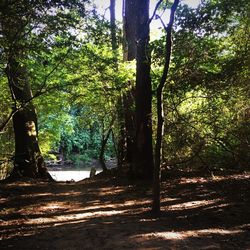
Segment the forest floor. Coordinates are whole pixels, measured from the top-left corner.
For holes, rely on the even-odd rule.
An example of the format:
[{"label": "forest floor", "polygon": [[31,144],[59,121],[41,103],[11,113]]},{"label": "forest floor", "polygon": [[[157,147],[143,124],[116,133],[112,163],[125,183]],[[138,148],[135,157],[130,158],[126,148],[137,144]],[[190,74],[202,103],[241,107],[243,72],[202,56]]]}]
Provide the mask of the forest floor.
[{"label": "forest floor", "polygon": [[148,182],[127,182],[121,178],[101,175],[91,179],[87,179],[80,182],[63,182],[57,183],[35,182],[28,179],[13,183],[0,183],[0,249],[30,250],[37,249],[49,250],[102,249],[193,249],[250,249],[250,173],[245,173],[211,177],[184,175],[180,177],[171,174],[162,184],[162,212],[160,217],[154,217],[150,212],[152,191]]}]

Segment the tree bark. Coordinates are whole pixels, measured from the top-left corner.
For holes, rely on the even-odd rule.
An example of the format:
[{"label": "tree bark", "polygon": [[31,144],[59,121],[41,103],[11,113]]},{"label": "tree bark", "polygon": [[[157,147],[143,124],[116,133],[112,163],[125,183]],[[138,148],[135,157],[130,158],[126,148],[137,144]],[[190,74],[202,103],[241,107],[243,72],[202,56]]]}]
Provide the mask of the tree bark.
[{"label": "tree bark", "polygon": [[[121,167],[125,165],[129,167],[131,173],[131,169],[134,149],[135,125],[134,96],[135,96],[134,91],[135,93],[134,87],[132,81],[129,81],[127,85],[128,86],[128,90],[122,92],[120,95],[118,103],[119,103],[119,116],[120,128],[119,151],[118,166]],[[136,57],[136,39],[135,41],[136,33],[136,11],[135,7],[136,5],[135,1],[125,0],[123,2],[123,61],[133,61]]]},{"label": "tree bark", "polygon": [[117,51],[117,45],[116,28],[116,21],[115,12],[116,0],[110,0],[110,19],[111,35],[111,40],[112,50],[116,55]]},{"label": "tree bark", "polygon": [[[15,149],[14,168],[11,174],[11,178],[28,177],[35,178],[39,178],[52,179],[48,172],[38,144],[38,137],[37,116],[36,111],[31,101],[32,97],[31,89],[27,79],[25,67],[20,64],[16,58],[13,56],[9,58],[8,65],[6,71],[10,88],[14,99],[12,100],[19,105],[23,105],[14,114],[12,118],[15,138]],[[15,52],[15,56],[18,54]]]},{"label": "tree bark", "polygon": [[123,40],[123,60],[126,61],[131,61],[135,59],[136,57],[136,49],[137,51],[136,44],[136,18],[137,14],[136,9],[136,1],[134,0],[133,1],[129,0],[124,0],[123,5],[124,3],[123,9],[124,13],[123,14],[123,31],[124,35]]},{"label": "tree bark", "polygon": [[164,26],[166,31],[165,61],[164,66],[163,73],[159,84],[157,88],[157,132],[155,150],[154,176],[153,183],[153,198],[152,211],[155,213],[160,213],[160,194],[161,170],[162,148],[162,140],[164,133],[164,120],[163,97],[163,91],[166,81],[168,75],[171,55],[172,41],[172,28],[174,20],[174,15],[179,2],[179,0],[175,0],[171,8],[170,20],[167,27]]},{"label": "tree bark", "polygon": [[135,150],[133,165],[133,169],[135,177],[143,177],[152,178],[153,170],[152,130],[152,110],[151,106],[152,98],[152,94],[150,72],[150,54],[148,46],[149,44],[149,0],[136,0],[136,41],[137,45],[136,62],[137,62],[136,69],[136,98],[135,105],[136,109],[135,113],[136,121]]}]

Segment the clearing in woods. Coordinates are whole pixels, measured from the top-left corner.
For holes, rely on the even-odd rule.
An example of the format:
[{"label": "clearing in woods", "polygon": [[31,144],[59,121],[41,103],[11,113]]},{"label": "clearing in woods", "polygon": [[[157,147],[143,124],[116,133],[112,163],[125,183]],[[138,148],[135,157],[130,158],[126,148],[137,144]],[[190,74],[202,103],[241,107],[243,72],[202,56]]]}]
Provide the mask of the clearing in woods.
[{"label": "clearing in woods", "polygon": [[164,249],[250,249],[250,206],[249,202],[250,174],[232,174],[225,176],[204,177],[200,176],[185,176],[179,177],[171,176],[162,183],[162,215],[158,218],[150,215],[151,195],[148,183],[142,182],[127,182],[120,178],[113,176],[105,176],[101,175],[75,183],[73,182],[49,183],[27,180],[6,184],[0,184],[0,238],[0,249],[13,249],[17,250],[28,249],[71,249]]}]

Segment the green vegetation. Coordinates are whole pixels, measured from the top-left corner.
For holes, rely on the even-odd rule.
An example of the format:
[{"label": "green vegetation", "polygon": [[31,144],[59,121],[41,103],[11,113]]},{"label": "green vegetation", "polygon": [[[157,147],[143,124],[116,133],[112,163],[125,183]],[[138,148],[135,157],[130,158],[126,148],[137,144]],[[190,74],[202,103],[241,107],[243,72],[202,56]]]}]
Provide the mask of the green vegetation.
[{"label": "green vegetation", "polygon": [[[174,21],[172,58],[164,92],[165,131],[163,139],[163,167],[168,167],[207,171],[217,169],[231,169],[240,170],[249,169],[250,155],[250,134],[249,35],[249,2],[244,0],[238,1],[219,0],[221,1],[205,1],[194,10],[186,5],[179,5]],[[121,93],[127,93],[135,83],[135,61],[123,62],[121,24],[117,25],[116,35],[120,44],[115,54],[112,48],[110,23],[93,8],[84,8],[75,0],[71,6],[60,4],[53,6],[41,5],[35,0],[30,18],[24,13],[23,18],[27,18],[27,23],[24,28],[25,38],[19,43],[24,45],[26,56],[17,60],[26,68],[33,95],[33,102],[38,114],[39,141],[42,154],[47,158],[55,158],[54,151],[62,153],[65,159],[73,160],[76,165],[88,164],[93,158],[98,160],[103,140],[111,127],[112,131],[105,148],[105,159],[117,157],[117,149],[121,135],[118,104]],[[26,104],[12,99],[5,70],[8,62],[9,45],[6,40],[2,29],[0,36],[1,53],[0,64],[0,125],[4,125],[13,110]],[[165,50],[165,35],[163,30],[162,37],[150,43],[151,54],[151,70],[153,101],[153,144],[156,137],[156,99],[155,90],[161,76]],[[6,169],[15,152],[12,124],[11,119],[2,129],[0,135],[0,153],[1,169]],[[30,1],[21,1],[26,5]],[[14,8],[20,8],[16,4]],[[162,4],[164,10],[164,0]]]}]

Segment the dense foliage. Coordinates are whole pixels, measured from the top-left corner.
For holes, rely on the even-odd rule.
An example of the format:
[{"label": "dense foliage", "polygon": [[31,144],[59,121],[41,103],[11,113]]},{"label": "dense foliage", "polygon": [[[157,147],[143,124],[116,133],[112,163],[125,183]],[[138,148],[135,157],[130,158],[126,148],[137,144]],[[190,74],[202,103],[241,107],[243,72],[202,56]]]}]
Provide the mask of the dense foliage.
[{"label": "dense foliage", "polygon": [[[190,169],[199,168],[203,169],[224,168],[247,169],[250,161],[250,133],[249,41],[249,1],[210,0],[193,9],[186,5],[180,5],[176,14],[172,58],[169,75],[164,93],[166,121],[163,150],[165,166],[180,166]],[[96,9],[89,6],[87,11],[76,1],[65,1],[64,8],[60,0],[52,6],[45,4],[35,8],[36,1],[29,7],[29,18],[29,34],[24,44],[27,48],[27,56],[23,62],[26,66],[31,84],[39,120],[39,136],[42,152],[50,159],[55,151],[63,153],[65,158],[73,160],[78,164],[86,164],[93,159],[98,159],[102,141],[111,126],[114,137],[109,139],[106,148],[106,158],[116,156],[116,146],[119,132],[117,112],[117,100],[120,93],[128,88],[127,81],[135,78],[134,62],[122,62],[122,45],[119,45],[118,55],[113,53],[111,47],[110,24],[105,18],[97,13]],[[12,109],[12,102],[4,70],[6,61],[5,54],[1,48],[0,71],[0,123],[4,123]],[[152,60],[152,75],[153,86],[157,85],[161,76],[164,54],[164,31],[162,37],[151,42]],[[0,134],[0,157],[3,162],[11,158],[14,152],[14,140],[10,122]],[[0,45],[4,48],[6,40],[0,35]],[[153,119],[155,119],[155,110],[153,110]],[[122,34],[118,28],[117,35]],[[118,69],[115,67],[118,60]]]}]

